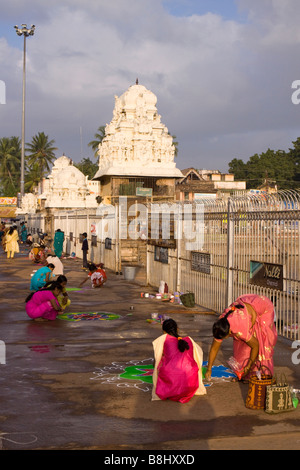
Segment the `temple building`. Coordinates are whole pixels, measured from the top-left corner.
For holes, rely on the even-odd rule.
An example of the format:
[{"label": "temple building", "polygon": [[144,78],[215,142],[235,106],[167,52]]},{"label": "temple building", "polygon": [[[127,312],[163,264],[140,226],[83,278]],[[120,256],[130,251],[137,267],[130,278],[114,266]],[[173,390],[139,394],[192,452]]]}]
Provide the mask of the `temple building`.
[{"label": "temple building", "polygon": [[96,198],[99,194],[99,183],[93,181],[89,181],[87,176],[86,176],[77,168],[73,164],[72,160],[64,155],[56,160],[48,177],[43,180],[42,194],[38,195],[41,202],[41,208],[73,209],[98,207],[98,204]]},{"label": "temple building", "polygon": [[73,161],[68,157],[64,155],[55,160],[50,174],[45,178],[42,181],[36,189],[34,194],[30,193],[26,193],[22,199],[22,208],[17,210],[19,214],[26,213],[32,213],[44,211],[51,212],[55,210],[70,210],[75,209],[98,208],[97,198],[100,193],[100,186],[98,181],[91,181],[77,168],[73,165]]},{"label": "temple building", "polygon": [[157,97],[153,93],[143,86],[137,83],[132,86],[119,97],[115,95],[115,105],[111,122],[106,125],[104,138],[99,146],[99,169],[93,179],[101,182],[101,195],[106,203],[114,203],[118,201],[119,196],[126,196],[130,198],[143,197],[151,197],[152,201],[158,199],[175,200],[175,181],[183,176],[180,170],[176,168],[174,160],[175,148],[172,137],[169,133],[167,127],[161,122],[161,118],[156,109]]}]

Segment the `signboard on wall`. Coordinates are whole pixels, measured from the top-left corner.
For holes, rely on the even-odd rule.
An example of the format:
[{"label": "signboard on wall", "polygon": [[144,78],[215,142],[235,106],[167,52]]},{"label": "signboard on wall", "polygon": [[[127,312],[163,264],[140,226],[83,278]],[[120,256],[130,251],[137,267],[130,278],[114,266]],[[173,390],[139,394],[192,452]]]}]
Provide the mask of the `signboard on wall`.
[{"label": "signboard on wall", "polygon": [[152,195],[152,188],[137,187],[136,190],[136,196],[151,197]]},{"label": "signboard on wall", "polygon": [[105,239],[105,249],[107,249],[111,250],[112,248],[112,239],[107,237]]},{"label": "signboard on wall", "polygon": [[211,258],[211,257],[210,253],[194,252],[195,251],[191,252],[191,270],[201,272],[206,274],[210,274]]},{"label": "signboard on wall", "polygon": [[284,266],[282,265],[265,262],[250,261],[250,284],[254,284],[262,287],[266,287],[283,291]]},{"label": "signboard on wall", "polygon": [[154,260],[166,264],[168,264],[168,248],[163,247],[159,246],[155,246],[154,253]]}]

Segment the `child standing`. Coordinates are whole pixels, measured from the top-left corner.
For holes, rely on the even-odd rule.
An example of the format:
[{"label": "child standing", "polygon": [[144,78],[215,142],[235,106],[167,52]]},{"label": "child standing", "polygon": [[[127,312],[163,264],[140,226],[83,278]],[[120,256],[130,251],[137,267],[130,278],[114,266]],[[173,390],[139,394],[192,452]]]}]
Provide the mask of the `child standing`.
[{"label": "child standing", "polygon": [[84,238],[82,243],[83,261],[83,269],[87,269],[88,267],[87,258],[87,254],[89,249],[87,237],[87,233],[86,232],[82,234]]}]

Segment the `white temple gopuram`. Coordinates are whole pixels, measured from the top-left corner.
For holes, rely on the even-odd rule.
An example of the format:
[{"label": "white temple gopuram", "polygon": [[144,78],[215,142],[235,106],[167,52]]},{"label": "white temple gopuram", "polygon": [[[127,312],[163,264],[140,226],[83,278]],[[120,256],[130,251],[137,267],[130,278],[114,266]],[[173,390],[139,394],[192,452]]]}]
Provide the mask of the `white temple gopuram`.
[{"label": "white temple gopuram", "polygon": [[151,196],[152,199],[162,199],[175,200],[175,184],[183,175],[174,162],[175,148],[172,137],[169,133],[167,127],[162,123],[156,107],[157,101],[156,95],[145,87],[137,83],[129,88],[119,97],[115,95],[115,105],[113,111],[113,117],[110,123],[106,125],[104,138],[99,146],[99,168],[92,181],[73,165],[72,160],[64,155],[56,159],[50,173],[41,183],[34,194],[26,194],[22,201],[22,208],[18,210],[19,214],[61,210],[97,208],[100,195],[104,202],[114,203],[118,201],[118,196],[138,197]]},{"label": "white temple gopuram", "polygon": [[98,206],[96,199],[99,193],[99,188],[97,182],[89,181],[87,177],[77,168],[73,164],[72,160],[68,157],[64,155],[55,160],[50,174],[43,182],[43,193],[38,197],[45,200],[44,208],[62,208],[66,209],[96,207]]},{"label": "white temple gopuram", "polygon": [[93,179],[101,181],[101,195],[112,199],[121,195],[128,196],[136,196],[136,188],[152,189],[152,196],[164,196],[173,197],[172,187],[175,188],[175,180],[183,177],[181,171],[177,169],[174,160],[175,149],[172,137],[169,133],[167,128],[161,121],[161,117],[157,111],[157,96],[144,86],[137,83],[129,88],[119,97],[115,95],[115,105],[111,122],[106,125],[104,138],[99,146],[99,169]]}]

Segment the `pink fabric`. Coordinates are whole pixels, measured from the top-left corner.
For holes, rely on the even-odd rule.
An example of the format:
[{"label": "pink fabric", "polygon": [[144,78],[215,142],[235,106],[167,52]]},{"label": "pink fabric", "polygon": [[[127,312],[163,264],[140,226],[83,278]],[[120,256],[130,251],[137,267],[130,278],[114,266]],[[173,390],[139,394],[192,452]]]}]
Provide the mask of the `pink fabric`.
[{"label": "pink fabric", "polygon": [[164,349],[162,358],[158,366],[158,376],[156,390],[157,396],[162,400],[169,399],[174,401],[178,401],[182,403],[186,403],[193,397],[197,390],[199,385],[198,374],[198,366],[193,356],[193,346],[191,340],[187,337],[182,338],[187,341],[189,345],[189,350],[185,350],[182,354],[178,348],[178,339],[172,336],[167,335],[164,345]]},{"label": "pink fabric", "polygon": [[50,320],[55,320],[58,313],[52,306],[50,300],[55,299],[58,306],[59,306],[57,299],[51,291],[48,291],[37,291],[32,297],[26,304],[26,311],[29,317],[34,319],[41,317]]},{"label": "pink fabric", "polygon": [[[239,304],[244,305],[244,309],[237,309],[232,313],[228,317],[231,333],[234,339],[233,352],[234,357],[242,367],[245,367],[250,357],[251,348],[246,343],[253,336],[259,341],[259,349],[258,360],[262,366],[266,366],[273,375],[274,369],[273,359],[274,349],[277,339],[277,332],[274,323],[274,307],[272,302],[266,297],[253,294],[246,294],[237,298],[233,305]],[[252,316],[247,311],[245,303],[250,304],[256,312],[256,321],[252,327]],[[229,307],[221,316],[224,316],[230,309]],[[263,373],[268,373],[267,369],[263,368]]]}]

